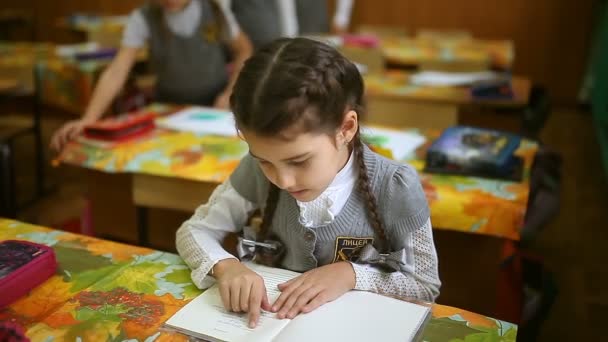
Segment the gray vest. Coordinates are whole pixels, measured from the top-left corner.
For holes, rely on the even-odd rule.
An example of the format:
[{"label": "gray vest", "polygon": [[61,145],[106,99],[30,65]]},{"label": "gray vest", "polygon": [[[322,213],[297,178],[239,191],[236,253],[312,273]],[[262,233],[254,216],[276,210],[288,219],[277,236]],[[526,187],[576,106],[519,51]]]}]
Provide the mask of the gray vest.
[{"label": "gray vest", "polygon": [[222,31],[221,21],[216,18],[209,0],[191,0],[201,2],[201,19],[194,33],[188,37],[183,37],[173,33],[166,23],[161,8],[152,2],[142,7],[142,12],[147,22],[150,33],[149,45],[151,62],[157,75],[157,101],[162,102],[185,104],[211,105],[216,97],[225,87],[228,79],[227,75],[224,52],[221,41]]},{"label": "gray vest", "polygon": [[327,1],[325,0],[295,0],[299,31],[300,35],[323,33],[329,32],[329,23]]},{"label": "gray vest", "polygon": [[276,0],[236,0],[232,2],[232,10],[240,26],[250,39],[256,49],[280,37],[281,35],[281,30],[278,9],[276,5]]},{"label": "gray vest", "polygon": [[[423,226],[429,218],[429,208],[417,174],[411,167],[385,158],[373,152],[365,145],[363,157],[368,171],[372,191],[377,200],[379,214],[384,224],[389,245],[385,245],[375,233],[368,219],[368,212],[364,195],[355,189],[340,212],[329,225],[309,229],[299,222],[299,208],[295,199],[287,192],[281,190],[269,234],[274,235],[284,244],[286,252],[280,267],[302,272],[340,260],[356,260],[357,253],[364,244],[371,243],[380,250],[386,247],[389,251],[402,249],[401,243],[406,239],[406,235]],[[239,194],[259,207],[264,207],[268,192],[269,182],[262,172],[257,162],[250,156],[246,156],[231,176],[230,180],[233,187]]]}]

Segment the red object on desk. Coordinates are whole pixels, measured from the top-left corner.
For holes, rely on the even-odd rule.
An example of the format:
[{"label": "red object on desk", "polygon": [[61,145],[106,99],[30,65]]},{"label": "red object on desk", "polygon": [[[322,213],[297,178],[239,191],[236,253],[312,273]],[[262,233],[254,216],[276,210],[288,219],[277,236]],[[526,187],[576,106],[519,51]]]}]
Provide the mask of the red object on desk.
[{"label": "red object on desk", "polygon": [[380,43],[379,38],[373,35],[356,34],[347,34],[342,36],[345,45],[350,46],[355,46],[365,48],[377,48]]},{"label": "red object on desk", "polygon": [[138,112],[121,115],[116,117],[105,119],[88,126],[84,130],[84,135],[86,138],[105,141],[123,141],[135,138],[145,134],[155,128],[154,120],[156,116],[156,113],[144,112]]},{"label": "red object on desk", "polygon": [[7,342],[30,342],[30,340],[25,334],[22,327],[12,322],[5,321],[0,323],[0,341]]},{"label": "red object on desk", "polygon": [[35,243],[26,241],[14,240],[7,240],[0,243],[0,309],[8,305],[14,301],[25,295],[31,290],[45,281],[53,275],[57,267],[57,263],[53,249],[45,245]]}]

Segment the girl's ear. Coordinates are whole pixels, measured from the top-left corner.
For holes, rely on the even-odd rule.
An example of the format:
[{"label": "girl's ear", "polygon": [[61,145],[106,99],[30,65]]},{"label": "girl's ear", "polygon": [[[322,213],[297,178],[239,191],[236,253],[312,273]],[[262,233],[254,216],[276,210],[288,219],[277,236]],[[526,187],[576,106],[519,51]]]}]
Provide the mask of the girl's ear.
[{"label": "girl's ear", "polygon": [[342,143],[346,144],[352,141],[357,131],[358,127],[358,117],[357,113],[353,110],[349,110],[344,116],[342,124],[337,135],[343,137],[344,141]]}]

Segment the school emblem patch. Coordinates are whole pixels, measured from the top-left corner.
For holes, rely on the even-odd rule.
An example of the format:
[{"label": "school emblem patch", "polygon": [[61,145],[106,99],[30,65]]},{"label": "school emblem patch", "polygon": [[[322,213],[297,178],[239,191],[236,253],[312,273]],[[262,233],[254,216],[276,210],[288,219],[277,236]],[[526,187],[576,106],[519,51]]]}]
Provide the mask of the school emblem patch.
[{"label": "school emblem patch", "polygon": [[359,255],[361,250],[365,245],[369,243],[373,243],[373,238],[371,237],[366,238],[354,237],[337,237],[336,240],[333,262],[344,261],[355,261]]},{"label": "school emblem patch", "polygon": [[213,23],[212,23],[205,25],[202,30],[202,35],[205,41],[206,41],[213,44],[219,42],[220,40],[220,28],[217,24]]}]

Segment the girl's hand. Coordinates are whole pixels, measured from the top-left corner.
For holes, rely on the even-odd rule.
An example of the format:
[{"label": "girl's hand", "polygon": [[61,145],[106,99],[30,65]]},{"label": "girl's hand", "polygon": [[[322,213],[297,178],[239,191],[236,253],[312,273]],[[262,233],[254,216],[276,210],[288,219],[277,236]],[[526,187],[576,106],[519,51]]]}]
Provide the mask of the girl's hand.
[{"label": "girl's hand", "polygon": [[218,262],[214,268],[214,274],[218,282],[221,296],[223,304],[226,310],[236,312],[248,312],[249,327],[253,328],[257,325],[260,315],[261,309],[270,311],[270,305],[268,301],[265,285],[262,277],[245,266],[239,261],[235,259],[228,259]]},{"label": "girl's hand", "polygon": [[272,306],[272,312],[278,312],[277,317],[281,319],[286,318],[293,318],[301,312],[307,313],[326,303],[334,300],[355,287],[356,280],[354,271],[350,263],[346,262],[338,262],[311,270],[285,283],[279,285],[279,289],[282,293]]},{"label": "girl's hand", "polygon": [[70,121],[66,123],[53,134],[50,145],[53,150],[60,152],[64,148],[68,141],[72,140],[82,132],[84,128],[88,123],[87,121],[81,119],[77,120]]}]

